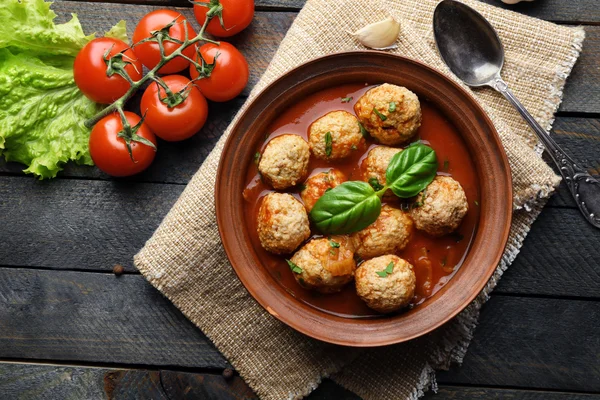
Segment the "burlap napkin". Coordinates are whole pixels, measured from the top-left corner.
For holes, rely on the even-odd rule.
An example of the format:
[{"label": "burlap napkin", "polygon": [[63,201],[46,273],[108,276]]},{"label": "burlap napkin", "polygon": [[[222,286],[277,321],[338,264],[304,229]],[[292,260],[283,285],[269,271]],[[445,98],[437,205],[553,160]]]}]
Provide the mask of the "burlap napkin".
[{"label": "burlap napkin", "polygon": [[[560,179],[539,158],[541,150],[535,137],[512,107],[492,90],[484,89],[473,93],[492,118],[501,137],[512,166],[515,214],[508,246],[495,274],[482,294],[463,312],[452,321],[432,334],[401,345],[363,351],[330,345],[310,339],[284,325],[268,314],[252,299],[236,277],[223,251],[217,231],[213,193],[217,166],[228,129],[153,236],[135,258],[135,264],[145,277],[166,296],[210,338],[246,381],[264,399],[300,398],[317,387],[322,377],[328,376],[366,399],[415,399],[434,384],[434,370],[462,360],[476,324],[479,310],[505,269],[514,259],[530,226]],[[293,67],[310,59],[330,53],[362,48],[346,33],[391,15],[402,24],[401,32],[395,53],[422,61],[450,75],[436,52],[432,32],[432,14],[437,0],[337,0],[333,1],[309,0],[294,22],[271,63],[249,97],[249,102],[269,83]],[[516,94],[542,126],[549,130],[560,101],[565,80],[579,54],[584,36],[584,29],[562,27],[469,0],[465,2],[477,9],[498,29],[506,50],[506,62],[503,75]]]}]

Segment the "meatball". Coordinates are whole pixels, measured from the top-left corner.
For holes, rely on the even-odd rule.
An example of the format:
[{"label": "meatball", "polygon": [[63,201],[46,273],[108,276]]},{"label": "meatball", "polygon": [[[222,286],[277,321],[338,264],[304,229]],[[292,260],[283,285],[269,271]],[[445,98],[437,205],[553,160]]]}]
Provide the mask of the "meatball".
[{"label": "meatball", "polygon": [[258,170],[266,181],[275,189],[279,190],[289,188],[303,181],[307,175],[310,152],[309,146],[303,138],[297,135],[290,134],[286,134],[281,136],[276,137],[269,141],[261,156],[258,166]]},{"label": "meatball", "polygon": [[277,254],[282,254],[291,253],[304,241],[309,238],[310,232],[308,216],[303,205],[290,194],[270,193],[263,198],[259,211],[257,222],[257,232],[262,246],[268,251]]},{"label": "meatball", "polygon": [[410,240],[413,229],[413,222],[407,214],[400,210],[392,207],[388,205],[384,205],[379,216],[375,222],[362,230],[351,235],[355,246],[355,251],[361,258],[366,259],[397,252],[405,248]]},{"label": "meatball", "polygon": [[360,298],[365,301],[368,307],[381,313],[388,313],[396,311],[409,304],[414,295],[416,284],[416,278],[411,264],[405,260],[394,255],[385,255],[363,262],[356,271],[355,281],[357,293]]},{"label": "meatball", "polygon": [[364,144],[364,139],[361,133],[361,129],[355,116],[345,111],[334,111],[326,114],[315,121],[310,125],[308,135],[310,148],[315,157],[326,160],[341,159],[347,157],[360,146]]},{"label": "meatball", "polygon": [[452,232],[459,226],[468,210],[468,203],[464,190],[458,182],[449,176],[437,176],[417,197],[415,205],[410,212],[417,229],[424,231],[433,236],[438,237]]},{"label": "meatball", "polygon": [[405,142],[414,136],[421,124],[421,111],[419,99],[414,93],[404,87],[388,84],[383,84],[368,91],[358,100],[354,107],[358,119],[373,138],[386,145],[397,145]]},{"label": "meatball", "polygon": [[[353,279],[356,266],[352,241],[348,236],[333,236],[330,238],[325,238],[313,239],[296,252],[290,261],[291,261],[295,279],[304,288],[315,290],[322,293],[330,293],[339,292],[343,287]],[[295,269],[294,265],[301,269],[301,271]]]},{"label": "meatball", "polygon": [[319,173],[311,177],[304,183],[304,187],[300,193],[305,206],[308,212],[310,212],[317,201],[327,190],[335,187],[346,181],[345,175],[340,171],[336,169],[331,169],[331,170]]},{"label": "meatball", "polygon": [[[364,172],[363,179],[367,182],[371,183],[372,180],[376,180],[376,182],[383,186],[386,182],[386,171],[389,164],[394,155],[402,151],[401,149],[393,148],[385,146],[378,146],[371,149],[368,154],[363,163],[363,168]],[[392,191],[388,189],[384,196],[387,199],[393,199],[394,197]]]}]

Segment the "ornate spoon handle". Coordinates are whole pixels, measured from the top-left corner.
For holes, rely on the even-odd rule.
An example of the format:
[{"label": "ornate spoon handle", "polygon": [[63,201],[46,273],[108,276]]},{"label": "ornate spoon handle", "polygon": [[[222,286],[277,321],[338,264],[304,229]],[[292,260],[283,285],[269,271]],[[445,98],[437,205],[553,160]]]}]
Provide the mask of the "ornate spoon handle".
[{"label": "ornate spoon handle", "polygon": [[595,227],[600,228],[600,181],[588,173],[585,169],[581,167],[568,156],[537,122],[508,88],[507,84],[499,77],[489,85],[499,92],[513,105],[532,128],[545,147],[552,159],[559,168],[560,172],[564,179],[580,210],[586,219]]}]

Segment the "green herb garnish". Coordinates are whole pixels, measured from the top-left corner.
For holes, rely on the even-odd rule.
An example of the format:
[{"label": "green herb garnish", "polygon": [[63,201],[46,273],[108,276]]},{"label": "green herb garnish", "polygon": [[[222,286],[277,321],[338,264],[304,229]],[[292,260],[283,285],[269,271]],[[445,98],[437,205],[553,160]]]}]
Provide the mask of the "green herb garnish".
[{"label": "green herb garnish", "polygon": [[358,122],[358,125],[360,129],[360,131],[362,135],[365,139],[369,139],[370,138],[370,134],[368,132],[360,122]]},{"label": "green herb garnish", "polygon": [[379,180],[375,177],[371,177],[368,181],[368,182],[375,191],[377,191],[381,190],[384,186],[380,184]]},{"label": "green herb garnish", "polygon": [[332,137],[331,132],[327,132],[325,135],[325,148],[326,156],[329,157],[331,156],[332,150]]},{"label": "green herb garnish", "polygon": [[358,149],[356,145],[353,144],[351,147],[351,150],[357,150]]},{"label": "green herb garnish", "polygon": [[341,99],[342,104],[343,103],[347,103],[350,102],[353,98],[354,97],[345,97]]},{"label": "green herb garnish", "polygon": [[292,271],[293,272],[299,274],[303,272],[303,270],[297,265],[291,261],[286,259],[286,261]]},{"label": "green herb garnish", "polygon": [[376,188],[371,185],[376,182],[348,181],[327,191],[318,199],[310,213],[311,220],[320,231],[325,234],[345,234],[355,232],[365,228],[376,220],[381,210],[381,198],[389,188],[397,196],[401,198],[408,198],[416,196],[419,192],[423,191],[435,177],[438,165],[434,150],[428,146],[420,143],[408,147],[395,155],[390,162],[386,171],[386,184]]},{"label": "green herb garnish", "polygon": [[379,277],[384,278],[392,274],[394,266],[394,262],[390,262],[384,270],[380,271],[376,271],[376,272]]},{"label": "green herb garnish", "polygon": [[340,248],[340,243],[336,242],[331,239],[329,239],[329,243],[332,248]]},{"label": "green herb garnish", "polygon": [[387,119],[387,117],[379,112],[376,108],[373,108],[373,110],[378,117],[379,117],[381,121],[386,121]]},{"label": "green herb garnish", "polygon": [[260,161],[261,155],[261,153],[260,152],[256,152],[254,156],[254,161],[256,165],[258,165]]},{"label": "green herb garnish", "polygon": [[389,111],[390,113],[395,111],[396,109],[396,103],[393,101],[389,103],[388,113]]}]

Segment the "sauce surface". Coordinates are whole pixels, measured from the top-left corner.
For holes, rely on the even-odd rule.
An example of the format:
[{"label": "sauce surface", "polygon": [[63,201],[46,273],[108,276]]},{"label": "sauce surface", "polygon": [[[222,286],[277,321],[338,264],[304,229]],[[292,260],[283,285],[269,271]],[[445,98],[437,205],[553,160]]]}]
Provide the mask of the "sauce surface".
[{"label": "sauce surface", "polygon": [[[450,175],[462,185],[468,201],[469,209],[462,223],[454,233],[436,239],[415,229],[407,248],[395,254],[414,265],[417,282],[415,294],[411,307],[420,304],[446,284],[461,266],[475,233],[479,214],[479,195],[477,187],[477,175],[464,142],[452,124],[431,104],[425,99],[420,97],[422,113],[422,124],[412,142],[420,140],[432,147],[437,154],[439,175]],[[250,160],[246,179],[247,185],[244,191],[245,223],[251,237],[252,244],[263,265],[283,288],[297,299],[325,312],[348,318],[365,318],[381,316],[377,311],[369,309],[356,293],[353,283],[347,284],[341,292],[333,294],[323,294],[302,288],[295,280],[285,259],[292,256],[277,256],[262,249],[257,233],[257,217],[262,197],[275,190],[260,180],[256,163]],[[308,129],[311,123],[330,111],[345,110],[354,115],[353,106],[363,93],[375,86],[350,84],[326,89],[308,96],[285,111],[269,126],[263,145],[255,151],[262,153],[269,139],[285,134],[296,134],[308,140]],[[368,139],[366,147],[358,149],[353,156],[339,161],[321,161],[311,155],[309,166],[309,176],[334,168],[341,170],[349,180],[362,180],[362,162],[371,148],[378,145]],[[286,190],[302,203],[298,187]],[[351,101],[344,103],[341,98],[353,97]]]}]

